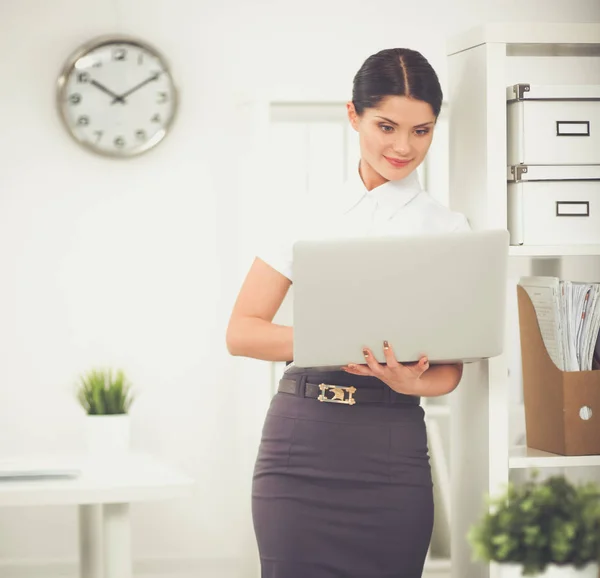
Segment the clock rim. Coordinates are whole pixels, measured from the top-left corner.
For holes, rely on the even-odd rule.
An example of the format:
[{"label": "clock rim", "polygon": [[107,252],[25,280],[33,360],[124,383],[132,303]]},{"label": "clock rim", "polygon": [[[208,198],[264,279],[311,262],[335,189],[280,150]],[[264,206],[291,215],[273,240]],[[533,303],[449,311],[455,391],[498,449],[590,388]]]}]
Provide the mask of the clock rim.
[{"label": "clock rim", "polygon": [[[173,126],[179,105],[179,90],[167,58],[153,44],[132,35],[122,34],[107,34],[90,39],[82,44],[70,54],[64,63],[57,80],[56,93],[56,104],[62,123],[73,140],[86,150],[91,151],[98,155],[110,158],[127,159],[139,156],[155,148],[167,135]],[[155,133],[152,138],[139,147],[134,149],[120,152],[100,149],[89,142],[79,139],[71,128],[65,109],[66,104],[65,93],[67,82],[76,62],[88,53],[99,48],[111,44],[128,44],[143,49],[159,59],[170,81],[173,90],[172,99],[172,112],[169,118],[162,128]]]}]

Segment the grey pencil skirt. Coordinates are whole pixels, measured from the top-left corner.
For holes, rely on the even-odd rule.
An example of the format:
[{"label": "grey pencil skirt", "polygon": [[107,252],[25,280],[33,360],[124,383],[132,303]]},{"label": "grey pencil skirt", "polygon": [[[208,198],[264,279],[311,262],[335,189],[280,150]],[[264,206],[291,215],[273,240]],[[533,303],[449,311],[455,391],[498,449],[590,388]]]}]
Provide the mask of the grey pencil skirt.
[{"label": "grey pencil skirt", "polygon": [[[261,562],[262,578],[421,578],[433,526],[433,496],[424,413],[417,398],[397,394],[376,378],[351,375],[341,371],[325,372],[292,367],[284,373],[285,387],[274,396],[267,414],[253,476],[252,497],[253,520]],[[307,388],[314,392],[319,383],[356,387],[354,405],[322,402],[308,395]]]}]

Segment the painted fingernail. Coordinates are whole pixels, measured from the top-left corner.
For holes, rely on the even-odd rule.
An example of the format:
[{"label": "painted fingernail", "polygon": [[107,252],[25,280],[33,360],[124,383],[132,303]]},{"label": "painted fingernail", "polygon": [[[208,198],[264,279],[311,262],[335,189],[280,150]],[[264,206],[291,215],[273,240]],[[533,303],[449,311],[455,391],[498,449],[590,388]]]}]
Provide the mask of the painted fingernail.
[{"label": "painted fingernail", "polygon": [[367,349],[363,349],[363,353],[365,357],[368,357],[369,355],[369,353]]},{"label": "painted fingernail", "polygon": [[355,369],[356,367],[356,365],[354,364],[349,364],[348,367],[350,369]]},{"label": "painted fingernail", "polygon": [[426,365],[428,364],[428,360],[426,357],[423,361],[423,364]]},{"label": "painted fingernail", "polygon": [[388,349],[389,348],[389,344],[387,340],[384,340],[383,345],[384,349]]}]

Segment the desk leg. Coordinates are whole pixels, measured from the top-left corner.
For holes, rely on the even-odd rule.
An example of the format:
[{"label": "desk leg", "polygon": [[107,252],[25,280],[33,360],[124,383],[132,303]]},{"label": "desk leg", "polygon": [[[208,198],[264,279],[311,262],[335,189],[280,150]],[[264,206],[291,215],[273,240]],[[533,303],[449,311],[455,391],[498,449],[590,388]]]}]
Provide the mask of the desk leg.
[{"label": "desk leg", "polygon": [[101,524],[102,516],[102,510],[100,505],[79,505],[79,546],[80,578],[102,578],[102,528]]},{"label": "desk leg", "polygon": [[119,503],[117,504],[105,504],[103,507],[103,529],[104,551],[104,578],[132,578],[131,530],[129,512],[129,504],[125,503]]}]

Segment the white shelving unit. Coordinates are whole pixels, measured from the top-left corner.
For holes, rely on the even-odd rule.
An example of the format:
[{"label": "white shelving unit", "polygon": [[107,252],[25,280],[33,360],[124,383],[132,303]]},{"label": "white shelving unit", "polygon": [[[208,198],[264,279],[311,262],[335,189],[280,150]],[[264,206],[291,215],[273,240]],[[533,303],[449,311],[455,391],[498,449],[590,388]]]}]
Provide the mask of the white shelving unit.
[{"label": "white shelving unit", "polygon": [[510,256],[532,257],[550,257],[577,256],[591,256],[600,255],[600,245],[590,244],[591,245],[567,246],[510,246],[509,253]]},{"label": "white shelving unit", "polygon": [[510,448],[509,455],[509,468],[514,469],[537,468],[559,468],[600,466],[600,455],[582,456],[564,456],[550,453],[522,446],[519,446]]},{"label": "white shelving unit", "polygon": [[[506,87],[518,83],[578,85],[600,84],[600,26],[596,24],[562,24],[508,23],[481,26],[452,39],[448,45],[450,119],[450,208],[465,213],[474,229],[507,228],[507,148]],[[483,362],[466,366],[462,384],[451,396],[452,548],[452,578],[495,578],[500,575],[500,567],[473,562],[470,548],[465,537],[470,527],[483,513],[483,496],[501,491],[510,478],[511,470],[600,466],[600,456],[564,457],[520,447],[511,448],[509,443],[510,383],[506,351],[502,356]],[[523,257],[532,272],[540,271],[543,259],[549,267],[562,265],[563,258],[574,259],[600,255],[600,245],[579,246],[515,246],[510,249],[511,267],[523,267]],[[507,340],[513,334],[507,330]]]}]

